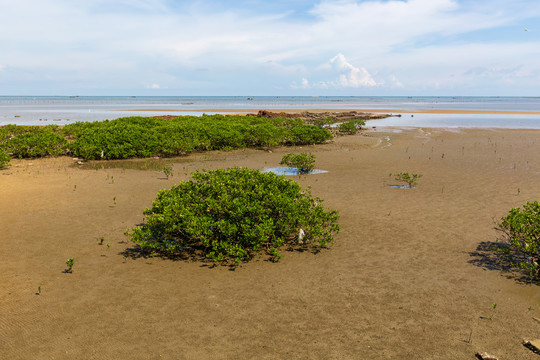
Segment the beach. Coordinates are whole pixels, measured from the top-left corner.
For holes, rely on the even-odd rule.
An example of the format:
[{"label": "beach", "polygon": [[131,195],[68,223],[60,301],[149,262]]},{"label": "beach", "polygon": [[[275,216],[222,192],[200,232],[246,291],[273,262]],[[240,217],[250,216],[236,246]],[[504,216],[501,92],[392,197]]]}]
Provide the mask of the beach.
[{"label": "beach", "polygon": [[[540,198],[540,130],[408,128],[375,128],[350,136],[337,137],[326,145],[201,153],[179,158],[92,162],[79,165],[70,157],[12,161],[12,167],[0,171],[0,225],[2,229],[0,296],[0,357],[8,359],[436,359],[473,359],[476,352],[487,352],[503,359],[535,359],[539,357],[521,344],[524,339],[537,339],[540,329],[540,289],[517,272],[508,271],[489,248],[497,241],[496,222],[512,208]],[[312,152],[316,157],[316,167],[328,173],[290,177],[323,199],[326,207],[339,210],[341,230],[332,247],[317,254],[287,251],[277,264],[256,258],[232,271],[226,266],[211,267],[206,263],[138,256],[124,231],[144,221],[143,210],[151,205],[157,191],[187,179],[194,170],[239,166],[257,169],[276,166],[287,152]],[[397,189],[391,172],[422,173],[416,189]],[[174,176],[168,179],[159,170],[164,163],[172,164]],[[67,258],[74,258],[73,274],[64,273]]]}]

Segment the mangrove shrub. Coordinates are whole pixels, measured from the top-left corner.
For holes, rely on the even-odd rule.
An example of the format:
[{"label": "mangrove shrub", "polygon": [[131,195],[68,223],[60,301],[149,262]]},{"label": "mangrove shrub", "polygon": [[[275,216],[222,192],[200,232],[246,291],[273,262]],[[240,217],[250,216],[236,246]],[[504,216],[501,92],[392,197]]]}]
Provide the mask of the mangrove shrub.
[{"label": "mangrove shrub", "polygon": [[309,190],[302,190],[299,184],[282,176],[243,168],[230,168],[211,171],[198,171],[192,174],[193,180],[183,182],[169,189],[161,190],[154,201],[152,207],[145,210],[146,223],[131,230],[128,234],[132,241],[144,248],[167,254],[202,256],[217,262],[227,262],[232,261],[237,264],[252,259],[254,255],[262,252],[268,254],[273,261],[281,257],[279,249],[285,244],[295,247],[318,249],[326,246],[333,241],[333,235],[339,231],[337,211],[324,209],[321,198],[312,197]]},{"label": "mangrove shrub", "polygon": [[315,156],[312,154],[302,153],[298,154],[288,153],[282,157],[280,164],[284,164],[290,167],[293,167],[297,169],[298,174],[307,174],[315,168]]},{"label": "mangrove shrub", "polygon": [[338,131],[341,133],[352,135],[356,134],[359,129],[361,129],[361,127],[365,125],[365,121],[356,119],[357,120],[350,120],[342,123],[338,125]]},{"label": "mangrove shrub", "polygon": [[532,203],[528,202],[521,208],[514,208],[510,210],[507,216],[503,217],[498,225],[498,230],[502,231],[504,235],[502,240],[506,242],[507,246],[498,249],[503,255],[509,259],[514,267],[526,270],[531,277],[540,280],[540,203],[536,201]]}]

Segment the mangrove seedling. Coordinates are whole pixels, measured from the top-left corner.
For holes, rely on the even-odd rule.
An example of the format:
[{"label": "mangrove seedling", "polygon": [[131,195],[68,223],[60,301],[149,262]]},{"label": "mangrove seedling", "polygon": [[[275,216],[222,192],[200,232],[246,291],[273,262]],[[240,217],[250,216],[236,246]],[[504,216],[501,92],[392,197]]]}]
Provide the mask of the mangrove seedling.
[{"label": "mangrove seedling", "polygon": [[100,241],[99,244],[99,245],[103,245],[104,239],[102,236],[99,241]]},{"label": "mangrove seedling", "polygon": [[395,178],[395,180],[407,183],[408,187],[410,188],[414,188],[417,184],[417,180],[423,176],[422,174],[410,174],[407,172],[403,172],[405,173],[400,173],[394,174]]},{"label": "mangrove seedling", "polygon": [[489,318],[491,321],[495,313],[495,308],[496,310],[497,305],[498,304],[494,303],[492,305],[492,313]]},{"label": "mangrove seedling", "polygon": [[162,171],[166,177],[168,179],[173,176],[172,167],[169,163],[168,165],[163,166]]},{"label": "mangrove seedling", "polygon": [[71,273],[73,272],[74,258],[70,258],[66,261],[67,269],[64,271],[67,273]]}]

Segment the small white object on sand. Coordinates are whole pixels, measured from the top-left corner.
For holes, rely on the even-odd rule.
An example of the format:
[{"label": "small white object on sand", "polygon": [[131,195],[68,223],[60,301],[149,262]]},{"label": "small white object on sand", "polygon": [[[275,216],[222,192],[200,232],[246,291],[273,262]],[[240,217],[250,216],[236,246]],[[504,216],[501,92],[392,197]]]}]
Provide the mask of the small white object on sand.
[{"label": "small white object on sand", "polygon": [[305,235],[305,233],[303,229],[300,229],[298,235],[298,242],[299,244],[303,244],[303,239]]}]

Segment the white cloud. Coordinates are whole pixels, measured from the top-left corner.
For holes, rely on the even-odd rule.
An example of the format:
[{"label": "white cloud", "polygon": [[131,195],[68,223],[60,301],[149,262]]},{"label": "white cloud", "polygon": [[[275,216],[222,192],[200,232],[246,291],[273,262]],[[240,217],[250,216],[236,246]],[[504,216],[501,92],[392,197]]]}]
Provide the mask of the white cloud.
[{"label": "white cloud", "polygon": [[159,89],[162,87],[158,84],[154,83],[155,84],[147,85],[146,88],[149,89]]},{"label": "white cloud", "polygon": [[390,79],[393,86],[396,87],[400,88],[404,88],[404,86],[402,82],[395,76],[394,75],[390,75]]},{"label": "white cloud", "polygon": [[329,80],[319,81],[311,84],[307,78],[302,78],[301,85],[299,86],[294,83],[290,86],[293,88],[307,89],[311,88],[322,89],[344,89],[349,88],[372,87],[379,85],[365,68],[356,67],[347,60],[343,54],[339,53],[339,54],[330,59],[329,62],[317,68],[324,73],[329,72],[333,79]]},{"label": "white cloud", "polygon": [[310,88],[310,85],[308,79],[304,78],[302,78],[300,88],[306,89]]},{"label": "white cloud", "polygon": [[293,89],[306,89],[317,88],[321,88],[319,84],[315,86],[312,86],[307,78],[302,78],[299,85],[294,81],[291,83],[290,87]]},{"label": "white cloud", "polygon": [[359,68],[354,66],[347,61],[344,55],[338,54],[330,60],[330,64],[331,64],[335,71],[339,73],[339,80],[333,82],[333,85],[337,87],[350,87],[354,88],[363,87],[370,87],[378,85],[365,68]]}]

